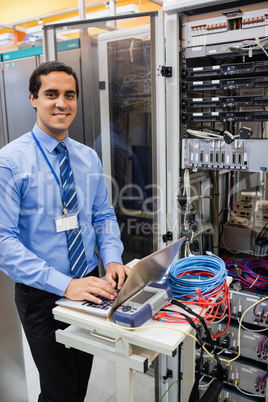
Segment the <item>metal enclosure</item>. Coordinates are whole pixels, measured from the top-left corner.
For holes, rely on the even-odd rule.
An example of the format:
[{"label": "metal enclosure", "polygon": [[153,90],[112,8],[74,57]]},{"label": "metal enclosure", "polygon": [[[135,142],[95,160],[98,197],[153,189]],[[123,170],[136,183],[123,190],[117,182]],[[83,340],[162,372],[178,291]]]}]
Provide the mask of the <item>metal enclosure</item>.
[{"label": "metal enclosure", "polygon": [[37,65],[36,57],[30,57],[25,59],[21,59],[4,62],[2,64],[3,75],[4,115],[5,139],[5,144],[17,138],[31,129],[36,119],[36,114],[30,103],[29,98],[28,84],[30,75]]},{"label": "metal enclosure", "polygon": [[[4,142],[5,144],[17,138],[23,134],[31,130],[36,120],[36,113],[31,104],[29,98],[29,91],[28,86],[30,76],[34,69],[40,65],[43,61],[43,56],[41,52],[37,50],[35,56],[29,57],[23,57],[22,51],[15,51],[5,55],[5,59],[11,59],[2,62],[1,95],[3,115],[3,122]],[[69,130],[70,136],[75,139],[81,142],[85,142],[85,134],[83,122],[81,75],[81,53],[80,48],[71,48],[67,50],[59,51],[59,60],[73,67],[78,77],[80,85],[80,96],[78,100],[78,110],[77,115]]]},{"label": "metal enclosure", "polygon": [[[225,244],[221,244],[221,234],[227,230],[220,227],[228,221],[234,210],[235,202],[241,200],[241,192],[248,191],[253,193],[260,192],[265,201],[267,190],[267,166],[265,154],[268,124],[267,99],[267,74],[268,68],[267,51],[263,50],[261,44],[267,36],[267,8],[265,2],[252,1],[242,5],[235,1],[229,2],[227,6],[221,1],[199,2],[177,2],[168,0],[163,8],[167,12],[166,25],[166,43],[167,65],[172,65],[174,73],[172,79],[167,79],[167,173],[173,171],[169,194],[183,196],[187,185],[190,192],[188,202],[193,197],[192,211],[185,210],[170,198],[171,209],[167,217],[169,225],[176,218],[186,232],[193,227],[194,242],[187,242],[186,256],[190,253],[203,254],[207,248],[217,253],[227,248],[234,252],[241,250],[248,253],[249,248],[232,249],[232,240]],[[248,220],[247,227],[241,229],[249,239],[253,229],[255,239],[259,231],[251,226],[252,221]],[[200,133],[210,130],[215,134],[220,133],[225,134],[217,140],[212,137],[200,138]],[[251,133],[252,137],[239,137],[241,131]],[[195,221],[188,223],[186,217],[189,211]],[[262,248],[260,256],[266,256],[267,246]],[[190,174],[190,183],[187,176],[183,176],[187,170]],[[230,134],[237,136],[231,139]],[[228,227],[228,238],[231,232]],[[261,43],[258,47],[258,37]],[[255,252],[261,251],[256,247]]]},{"label": "metal enclosure", "polygon": [[[167,216],[168,224],[178,218],[178,228],[187,238],[184,254],[204,255],[207,249],[218,255],[236,258],[256,258],[267,259],[268,244],[266,240],[268,123],[267,100],[268,79],[267,39],[268,17],[267,2],[255,1],[248,2],[213,0],[203,2],[199,0],[191,1],[167,0],[163,7],[166,12],[166,64],[172,67],[172,78],[166,80],[167,98],[167,174],[172,171],[172,180],[168,181],[168,205],[172,205]],[[256,353],[249,353],[243,337],[243,357],[226,367],[224,387],[217,400],[239,401],[256,400],[266,402],[268,398],[267,385],[260,391],[256,385],[260,378],[266,378],[267,368],[267,357],[260,359]],[[231,293],[231,324],[235,323],[258,296],[251,290],[252,297],[244,291]],[[245,327],[246,339],[255,337],[258,332],[265,334],[267,324],[264,319],[259,319],[250,311],[244,320],[249,324]],[[221,351],[221,358],[229,358],[231,353],[237,356],[237,350],[233,348],[231,328],[217,344]],[[206,357],[208,366],[201,366],[207,382],[198,394],[200,398],[215,373],[215,363]],[[172,365],[170,361],[159,374],[163,377]],[[167,389],[167,382],[161,381],[160,386],[162,396]],[[179,196],[177,205],[172,198]],[[259,309],[267,308],[265,303]],[[204,133],[213,135],[205,137]],[[256,329],[257,324],[261,329]]]}]

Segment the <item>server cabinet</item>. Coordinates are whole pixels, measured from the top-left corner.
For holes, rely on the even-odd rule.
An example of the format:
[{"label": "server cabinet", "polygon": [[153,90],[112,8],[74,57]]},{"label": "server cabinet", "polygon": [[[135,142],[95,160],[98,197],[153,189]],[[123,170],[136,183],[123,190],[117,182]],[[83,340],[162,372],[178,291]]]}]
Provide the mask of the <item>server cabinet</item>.
[{"label": "server cabinet", "polygon": [[[243,4],[232,0],[226,4],[221,0],[203,2],[199,0],[180,2],[167,0],[165,7],[167,14],[166,44],[168,65],[172,65],[174,72],[173,82],[167,81],[167,137],[174,137],[175,130],[177,142],[172,141],[168,147],[168,160],[173,160],[177,156],[180,162],[177,178],[177,192],[183,232],[187,235],[185,254],[204,254],[209,249],[221,257],[229,257],[237,267],[239,256],[247,261],[256,259],[257,265],[267,258],[267,152],[268,148],[267,135],[268,122],[267,103],[268,72],[267,51],[267,3],[254,1]],[[265,317],[262,313],[267,304],[258,304],[258,315],[254,306],[254,298],[261,298],[267,294],[267,289],[255,288],[253,279],[247,289],[238,281],[233,289],[244,289],[230,296],[231,306],[224,322],[217,325],[227,327],[227,316],[231,316],[231,325],[221,340],[215,340],[226,375],[222,390],[217,400],[239,401],[258,400],[264,402],[268,400],[266,381],[267,371],[267,361],[265,353],[257,355],[256,348],[250,353],[247,345],[243,345],[241,336],[233,336],[240,318],[245,311],[242,301],[247,301],[251,316],[249,321],[243,318],[247,325],[242,325],[246,339],[252,343],[256,337],[267,333]],[[201,366],[201,371],[207,379],[206,384],[201,384],[199,398],[208,387],[209,381],[216,376],[215,360],[205,357]],[[240,341],[243,348],[240,359],[233,340]],[[259,379],[265,382],[259,387]],[[215,334],[215,325],[211,332]]]},{"label": "server cabinet", "polygon": [[[36,120],[36,113],[30,102],[28,85],[30,76],[34,69],[43,62],[42,47],[36,47],[7,53],[3,55],[1,89],[1,93],[3,120],[4,142],[7,143],[17,138],[23,134],[31,130]],[[70,65],[78,75],[80,94],[78,101],[77,115],[69,130],[70,136],[74,139],[85,144],[85,138],[83,120],[83,109],[82,98],[83,100],[81,77],[81,53],[79,45],[79,40],[70,40],[58,43],[59,53],[58,60]]]},{"label": "server cabinet", "polygon": [[35,56],[22,59],[4,61],[2,65],[3,75],[3,83],[4,101],[3,105],[4,109],[4,124],[5,130],[4,129],[5,144],[17,138],[21,135],[31,130],[36,120],[36,113],[31,104],[29,97],[28,83],[31,72],[37,67],[37,60]]},{"label": "server cabinet", "polygon": [[[219,254],[220,239],[231,251],[236,252],[242,250],[249,254],[249,241],[234,250],[232,243],[237,234],[238,230],[249,239],[258,237],[258,232],[252,213],[251,219],[240,219],[246,212],[236,206],[238,201],[243,201],[241,193],[247,191],[256,194],[260,191],[263,201],[266,197],[267,165],[265,155],[254,149],[258,146],[265,150],[267,134],[267,68],[267,9],[265,3],[256,1],[237,8],[232,8],[233,3],[226,6],[221,2],[211,2],[208,8],[201,1],[179,3],[168,1],[164,8],[167,12],[167,63],[174,67],[174,87],[171,81],[167,81],[167,139],[172,138],[176,132],[178,147],[174,153],[174,140],[168,147],[168,162],[181,158],[180,169],[173,187],[179,186],[177,194],[182,197],[184,184],[188,182],[183,172],[189,171],[190,175],[191,193],[190,197],[195,199],[191,215],[194,222],[187,222],[186,214],[182,207],[182,223],[187,232],[189,227],[195,237],[205,228],[202,238],[195,239],[196,245],[191,244],[191,252],[202,253],[208,248]],[[257,253],[258,257],[267,255],[266,247],[261,250],[256,247],[251,254]],[[227,236],[221,236],[224,231],[228,231]],[[221,227],[228,220],[228,227]],[[262,225],[257,218],[258,229]],[[224,240],[228,237],[228,245]],[[230,229],[230,223],[234,229]]]}]

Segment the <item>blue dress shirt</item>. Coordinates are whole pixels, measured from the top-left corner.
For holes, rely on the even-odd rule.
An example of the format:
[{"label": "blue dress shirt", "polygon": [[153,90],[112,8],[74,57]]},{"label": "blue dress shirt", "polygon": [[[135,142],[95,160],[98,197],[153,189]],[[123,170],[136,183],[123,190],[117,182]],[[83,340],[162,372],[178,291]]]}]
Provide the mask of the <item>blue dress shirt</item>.
[{"label": "blue dress shirt", "polygon": [[[66,232],[56,233],[55,218],[62,215],[62,202],[60,189],[45,159],[37,145],[30,131],[4,147],[0,151],[0,269],[14,281],[38,288],[62,296],[73,277],[70,270]],[[67,136],[64,141],[68,150],[77,193],[80,224],[88,266],[88,273],[95,268],[99,260],[95,248],[96,243],[105,267],[110,262],[122,263],[121,257],[123,249],[119,229],[114,211],[108,200],[108,193],[104,181],[101,163],[95,151],[88,147],[71,139]],[[33,131],[44,151],[56,174],[60,179],[59,162],[55,149],[58,141],[44,132],[35,124]]]}]

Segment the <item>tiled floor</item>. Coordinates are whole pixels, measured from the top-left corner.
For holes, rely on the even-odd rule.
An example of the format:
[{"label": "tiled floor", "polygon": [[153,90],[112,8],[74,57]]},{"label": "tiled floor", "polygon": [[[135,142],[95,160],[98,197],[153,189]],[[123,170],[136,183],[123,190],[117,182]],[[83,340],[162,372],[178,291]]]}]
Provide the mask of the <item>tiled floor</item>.
[{"label": "tiled floor", "polygon": [[[95,357],[87,395],[85,402],[117,402],[116,385],[115,368],[113,363],[103,359]],[[38,396],[40,391],[38,373],[34,363],[32,359],[27,341],[24,336],[24,350],[26,374],[28,391],[28,402],[37,402]],[[154,377],[136,372],[133,379],[134,385],[134,402],[155,402],[154,391]]]}]

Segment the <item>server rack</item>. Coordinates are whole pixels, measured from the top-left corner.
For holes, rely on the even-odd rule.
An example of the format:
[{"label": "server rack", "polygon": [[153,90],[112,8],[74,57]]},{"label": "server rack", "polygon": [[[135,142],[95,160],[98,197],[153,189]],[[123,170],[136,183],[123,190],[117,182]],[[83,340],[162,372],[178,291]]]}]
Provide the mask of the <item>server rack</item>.
[{"label": "server rack", "polygon": [[[2,71],[0,84],[1,90],[1,95],[3,119],[3,132],[5,144],[17,138],[21,135],[31,130],[36,120],[36,114],[29,100],[29,94],[28,85],[30,76],[34,69],[43,62],[43,46],[37,46],[37,47],[4,53],[2,55],[1,71]],[[58,43],[59,61],[62,61],[72,66],[77,74],[80,84],[81,91],[81,64],[80,66],[81,53],[79,40],[76,39]],[[83,121],[82,92],[78,100],[78,109],[77,116],[69,130],[71,137],[81,142],[85,142],[85,135]]]},{"label": "server rack", "polygon": [[[170,0],[164,6],[167,16],[167,65],[172,65],[174,73],[171,81],[167,80],[167,120],[169,124],[167,136],[175,134],[169,130],[176,130],[180,168],[176,178],[178,200],[182,217],[181,222],[182,231],[187,237],[188,246],[184,253],[203,254],[208,249],[221,256],[235,252],[237,256],[251,257],[247,250],[252,250],[252,254],[266,258],[268,245],[257,246],[255,240],[265,224],[267,189],[267,88],[267,50],[262,48],[267,39],[267,8],[264,2],[247,2],[242,5],[236,1],[225,4],[221,1],[202,2],[198,1],[175,2]],[[244,356],[227,367],[223,390],[217,399],[229,401],[267,400],[266,385],[260,390],[258,379],[267,374],[267,360],[249,352],[248,337],[254,338],[256,344],[260,330],[264,337],[267,332],[265,319],[260,320],[250,317],[241,338]],[[254,292],[250,295],[241,290],[235,297],[232,289],[231,304],[232,324],[228,332],[217,343],[222,357],[236,356],[238,337],[238,320],[247,308],[242,302],[245,298],[252,305],[256,296]],[[200,386],[200,398],[215,374],[215,365],[208,355],[202,367],[204,377],[208,382]],[[185,200],[182,190],[186,181],[190,183],[192,206],[186,212],[182,204]],[[172,144],[168,150],[168,158],[173,162],[175,158]],[[198,235],[203,226],[208,228],[205,235]],[[219,331],[215,324],[211,330]],[[188,170],[190,181],[185,174]]]}]

